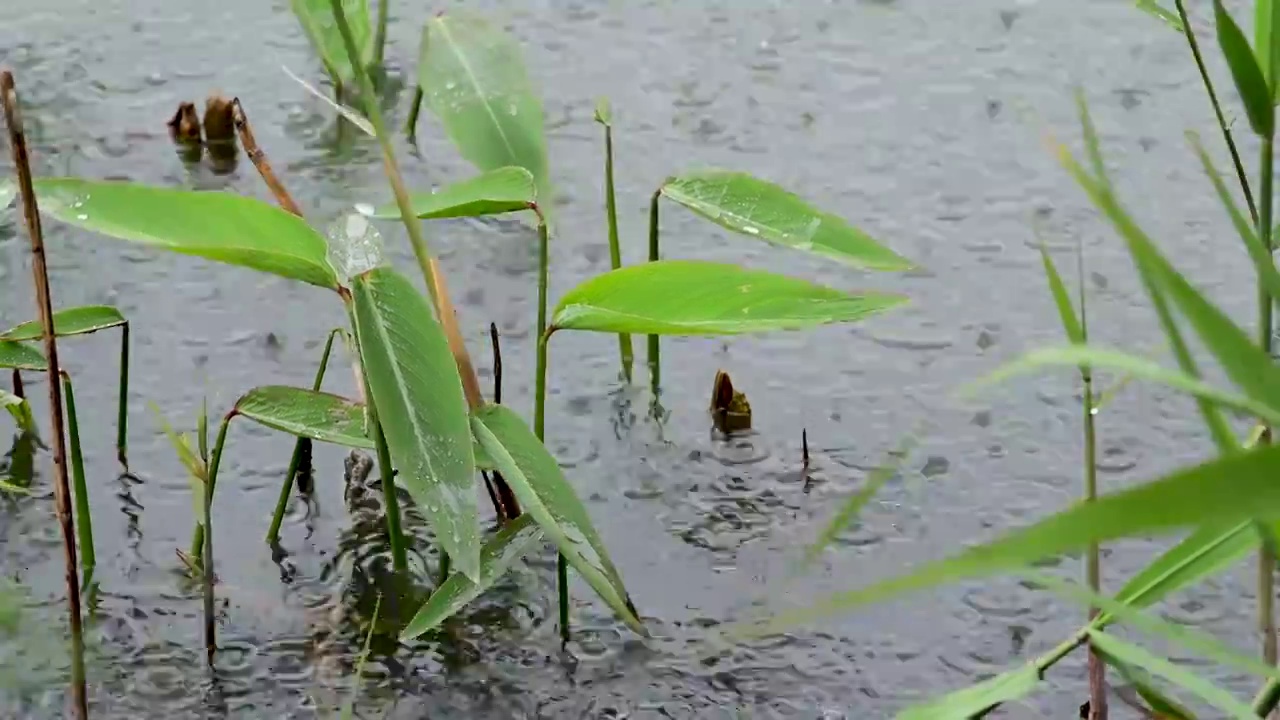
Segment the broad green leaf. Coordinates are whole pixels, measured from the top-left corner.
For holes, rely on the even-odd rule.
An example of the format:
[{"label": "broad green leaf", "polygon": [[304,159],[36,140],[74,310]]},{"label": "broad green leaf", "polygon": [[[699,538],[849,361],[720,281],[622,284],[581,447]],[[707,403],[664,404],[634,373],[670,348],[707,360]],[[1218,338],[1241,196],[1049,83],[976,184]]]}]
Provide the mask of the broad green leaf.
[{"label": "broad green leaf", "polygon": [[1084,332],[1079,319],[1071,303],[1070,297],[1046,247],[1042,245],[1041,254],[1046,276],[1066,335],[1072,343],[1080,344],[1085,342]]},{"label": "broad green leaf", "polygon": [[442,584],[437,587],[401,633],[400,638],[402,642],[412,640],[439,625],[481,594],[506,573],[513,563],[526,554],[542,537],[542,531],[531,515],[526,514],[508,523],[482,548],[480,564],[480,583],[474,582],[460,573],[454,572]]},{"label": "broad green leaf", "polygon": [[896,716],[898,720],[968,720],[975,717],[980,717],[996,705],[1021,698],[1036,689],[1041,679],[1040,673],[1034,664],[1029,663],[966,688],[948,694],[925,703],[907,708]]},{"label": "broad green leaf", "polygon": [[[1265,446],[1178,470],[1157,480],[1087,502],[1080,502],[1029,527],[1013,530],[993,541],[971,548],[948,559],[931,562],[905,574],[858,589],[834,594],[811,606],[786,612],[755,625],[749,634],[771,633],[793,625],[842,612],[906,592],[924,589],[958,579],[982,576],[1031,564],[1046,557],[1077,550],[1090,544],[1122,537],[1162,534],[1181,527],[1208,525],[1224,526],[1252,519],[1280,518],[1280,485],[1273,481],[1280,464],[1280,446]],[[1223,482],[1230,482],[1232,493],[1222,493]]]},{"label": "broad green leaf", "polygon": [[482,172],[509,166],[523,167],[534,176],[539,200],[549,211],[552,197],[549,176],[542,102],[534,92],[526,70],[521,49],[514,37],[475,14],[453,11],[430,19],[424,28],[418,68],[418,82],[428,108],[435,114],[462,156]]},{"label": "broad green leaf", "polygon": [[1199,158],[1206,174],[1209,178],[1243,242],[1252,260],[1259,279],[1266,287],[1273,299],[1280,298],[1280,272],[1276,269],[1271,253],[1267,251],[1258,237],[1252,224],[1240,211],[1220,175],[1194,132],[1188,132],[1187,136]]},{"label": "broad green leaf", "polygon": [[[333,11],[331,0],[290,0],[290,6],[308,38],[313,50],[317,53],[331,78],[353,87],[355,78]],[[343,13],[348,23],[363,63],[367,66],[371,62],[373,52],[372,33],[368,0],[342,0]]]},{"label": "broad green leaf", "polygon": [[1179,32],[1183,32],[1183,25],[1178,15],[1162,6],[1155,0],[1135,0],[1135,4],[1138,9],[1142,10],[1163,21],[1171,27]]},{"label": "broad green leaf", "polygon": [[238,414],[271,428],[299,437],[356,448],[373,449],[375,444],[365,433],[363,405],[339,396],[307,389],[282,386],[263,386],[251,390],[238,400],[235,407]]},{"label": "broad green leaf", "polygon": [[73,178],[37,179],[35,183],[42,211],[66,223],[109,236],[265,272],[327,288],[338,288],[338,279],[327,261],[327,241],[303,220],[266,202],[225,192],[178,190],[117,181],[92,181]]},{"label": "broad green leaf", "polygon": [[37,350],[25,344],[14,341],[0,340],[0,368],[12,368],[21,370],[42,371],[47,370],[47,364],[42,354]]},{"label": "broad green leaf", "polygon": [[1247,396],[1214,387],[1198,379],[1164,367],[1146,359],[1116,351],[1085,345],[1068,345],[1034,350],[961,389],[965,393],[1003,381],[1013,376],[1046,366],[1063,366],[1105,368],[1128,373],[1132,376],[1161,384],[1215,404],[1252,414],[1280,424],[1280,407],[1273,407]]},{"label": "broad green leaf", "polygon": [[[67,308],[53,313],[54,334],[61,337],[90,333],[123,325],[127,321],[115,307],[96,305]],[[32,320],[21,324],[0,335],[0,338],[19,341],[39,339],[43,337],[43,326],[39,320]]]},{"label": "broad green leaf", "polygon": [[405,277],[384,266],[358,276],[354,284],[357,336],[367,382],[399,479],[432,524],[441,543],[460,572],[478,583],[480,543],[475,478],[476,468],[462,385],[445,336],[428,302]]},{"label": "broad green leaf", "polygon": [[4,409],[13,419],[20,431],[34,436],[38,434],[34,416],[29,403],[26,400],[0,388],[0,408]]},{"label": "broad green leaf", "polygon": [[1187,669],[1176,665],[1164,658],[1155,655],[1142,648],[1102,631],[1090,631],[1090,640],[1094,647],[1107,656],[1115,658],[1124,663],[1141,667],[1152,673],[1162,676],[1179,686],[1238,719],[1247,720],[1258,720],[1248,705]]},{"label": "broad green leaf", "polygon": [[612,562],[582,503],[563,475],[558,463],[524,421],[509,408],[499,405],[485,405],[472,416],[471,425],[477,439],[493,460],[521,504],[559,548],[561,553],[599,595],[632,630],[644,636],[649,635],[638,618],[620,577]]},{"label": "broad green leaf", "polygon": [[581,330],[616,333],[713,336],[801,328],[831,323],[861,320],[907,302],[901,295],[868,292],[855,295],[767,271],[745,269],[737,265],[695,260],[663,260],[630,266],[596,276],[577,286],[562,298],[552,317],[551,330]]},{"label": "broad green leaf", "polygon": [[660,189],[661,194],[727,229],[775,244],[810,252],[861,268],[892,271],[912,269],[915,265],[835,215],[818,210],[796,195],[778,186],[745,173],[717,170],[687,173],[667,180]]},{"label": "broad green leaf", "polygon": [[1243,101],[1252,129],[1261,137],[1270,137],[1274,131],[1274,106],[1272,92],[1257,59],[1244,34],[1225,8],[1220,0],[1214,0],[1214,5],[1218,42],[1226,59],[1238,93]]},{"label": "broad green leaf", "polygon": [[[413,193],[410,198],[414,213],[418,218],[427,219],[480,216],[530,210],[536,201],[536,191],[533,177],[526,168],[511,166],[485,172],[475,177],[446,186],[432,193]],[[377,208],[371,217],[382,219],[401,219],[398,204],[392,202]]]}]

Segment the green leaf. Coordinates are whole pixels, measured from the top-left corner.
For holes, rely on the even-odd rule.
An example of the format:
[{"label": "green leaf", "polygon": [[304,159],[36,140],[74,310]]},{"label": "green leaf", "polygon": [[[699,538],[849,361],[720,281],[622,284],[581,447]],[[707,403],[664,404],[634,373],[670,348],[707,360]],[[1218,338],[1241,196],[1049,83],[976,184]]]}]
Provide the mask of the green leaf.
[{"label": "green leaf", "polygon": [[149,403],[177,456],[188,472],[188,478],[192,499],[194,516],[199,524],[204,522],[204,506],[205,484],[208,479],[208,468],[192,447],[188,436],[178,432],[173,428],[156,403]]},{"label": "green leaf", "polygon": [[810,252],[858,267],[875,270],[898,271],[912,269],[915,265],[835,215],[818,210],[796,195],[778,186],[745,173],[716,170],[689,173],[668,179],[660,189],[661,194],[727,229],[774,244]]},{"label": "green leaf", "polygon": [[36,436],[38,432],[34,416],[29,403],[26,400],[0,388],[0,405],[13,419],[21,432]]},{"label": "green leaf", "polygon": [[475,582],[458,572],[451,573],[445,581],[437,587],[401,633],[400,638],[402,642],[412,640],[439,625],[481,594],[506,573],[513,563],[526,554],[542,537],[542,532],[532,516],[526,514],[506,524],[482,549],[480,564],[480,583]]},{"label": "green leaf", "polygon": [[606,127],[610,127],[612,123],[611,103],[607,97],[599,97],[596,103],[593,117],[594,121]]},{"label": "green leaf", "polygon": [[1066,346],[1037,349],[999,368],[962,389],[962,393],[972,392],[976,389],[1000,382],[1013,376],[1046,366],[1064,366],[1104,368],[1125,372],[1137,378],[1158,383],[1210,402],[1280,423],[1280,406],[1274,407],[1249,397],[1214,387],[1197,378],[1166,368],[1146,359],[1116,351],[1085,345]]},{"label": "green leaf", "polygon": [[[123,325],[127,321],[115,307],[94,305],[67,308],[53,313],[55,336],[62,337],[90,333]],[[39,339],[43,337],[43,325],[39,319],[25,322],[1,334],[0,338],[19,341]]]},{"label": "green leaf", "polygon": [[[1050,556],[1077,550],[1093,542],[1165,532],[1181,527],[1216,524],[1220,527],[1250,519],[1268,519],[1280,516],[1280,487],[1273,480],[1280,467],[1280,446],[1265,446],[1182,469],[1151,482],[1074,505],[1031,526],[1006,533],[993,541],[971,548],[951,558],[928,563],[911,572],[856,590],[837,593],[810,607],[786,612],[756,625],[749,634],[763,634],[912,591],[963,578],[977,577],[1024,566]],[[1222,483],[1229,480],[1233,492],[1221,493]]]},{"label": "green leaf", "polygon": [[593,277],[565,294],[554,312],[551,325],[553,331],[562,329],[617,333],[714,336],[811,327],[823,324],[861,320],[907,302],[904,296],[869,292],[855,295],[770,272],[747,269],[731,264],[691,260],[664,260],[629,266]]},{"label": "green leaf", "polygon": [[611,560],[582,503],[563,475],[558,463],[520,417],[507,407],[499,405],[485,405],[471,417],[472,430],[510,486],[520,503],[556,544],[564,556],[599,595],[632,630],[647,637],[648,633],[638,618],[620,577]]},{"label": "green leaf", "polygon": [[14,484],[7,478],[3,476],[0,476],[0,491],[14,494],[25,495],[31,495],[31,491],[28,489]]},{"label": "green leaf", "polygon": [[[510,166],[499,168],[442,188],[432,193],[415,193],[409,196],[414,214],[421,219],[472,217],[530,210],[537,200],[533,176],[523,167]],[[400,220],[399,206],[392,202],[375,209],[372,218]]]},{"label": "green leaf", "polygon": [[1238,92],[1244,104],[1252,128],[1260,137],[1271,137],[1274,131],[1274,106],[1272,93],[1265,76],[1246,37],[1227,11],[1220,0],[1214,0],[1214,5],[1218,42],[1226,59]]},{"label": "green leaf", "polygon": [[47,364],[42,354],[37,350],[25,344],[14,341],[0,340],[0,368],[10,368],[33,371],[43,371],[47,369]]},{"label": "green leaf", "polygon": [[1041,254],[1045,272],[1066,335],[1072,343],[1081,344],[1085,342],[1084,332],[1079,319],[1072,305],[1064,283],[1053,262],[1046,247],[1041,245]]},{"label": "green leaf", "polygon": [[524,167],[535,179],[538,200],[549,210],[552,193],[549,177],[542,102],[534,92],[526,70],[521,49],[515,39],[483,18],[468,13],[452,11],[429,20],[424,28],[418,68],[418,84],[423,89],[426,105],[437,117],[462,156],[482,172],[509,166]]},{"label": "green leaf", "polygon": [[[290,0],[290,6],[308,38],[313,50],[317,53],[331,78],[354,88],[355,76],[347,55],[344,43],[337,25],[330,0]],[[369,6],[368,0],[342,0],[343,13],[348,23],[363,63],[367,66],[372,60],[373,48]]]},{"label": "green leaf", "polygon": [[1089,633],[1092,645],[1107,656],[1115,658],[1124,663],[1140,667],[1165,678],[1236,718],[1246,720],[1257,720],[1257,715],[1253,713],[1249,706],[1185,668],[1176,665],[1141,648],[1102,631],[1094,630]]},{"label": "green leaf", "polygon": [[251,390],[238,400],[235,407],[238,414],[266,426],[292,435],[354,448],[373,449],[375,444],[364,432],[364,405],[336,395],[299,388],[280,386],[263,386]]},{"label": "green leaf", "polygon": [[1029,663],[966,688],[956,691],[922,704],[909,707],[897,715],[897,720],[968,720],[982,715],[997,705],[1020,698],[1035,690],[1041,679],[1040,673],[1034,664]]},{"label": "green leaf", "polygon": [[72,178],[37,179],[35,183],[42,211],[66,223],[109,236],[265,272],[331,289],[338,287],[338,280],[327,260],[327,241],[300,218],[259,200],[218,191],[184,191],[116,181],[91,181]]},{"label": "green leaf", "polygon": [[476,467],[462,386],[447,340],[427,301],[404,276],[384,266],[358,276],[354,284],[357,337],[368,385],[394,464],[400,471],[399,479],[431,522],[442,545],[460,572],[478,583],[480,539],[475,480]]},{"label": "green leaf", "polygon": [[1274,0],[1255,0],[1255,42],[1254,49],[1257,62],[1268,85],[1272,91],[1273,105],[1277,92],[1277,68],[1280,63],[1280,39],[1280,15],[1274,13]]},{"label": "green leaf", "polygon": [[1178,15],[1174,12],[1163,7],[1154,0],[1135,0],[1135,4],[1138,9],[1144,11],[1168,24],[1171,28],[1179,32],[1183,32],[1183,25]]},{"label": "green leaf", "polygon": [[1139,695],[1148,705],[1154,720],[1195,720],[1195,716],[1189,710],[1154,686],[1151,676],[1143,669],[1130,665],[1104,653],[1099,653],[1106,664],[1117,670],[1127,683],[1133,686]]}]

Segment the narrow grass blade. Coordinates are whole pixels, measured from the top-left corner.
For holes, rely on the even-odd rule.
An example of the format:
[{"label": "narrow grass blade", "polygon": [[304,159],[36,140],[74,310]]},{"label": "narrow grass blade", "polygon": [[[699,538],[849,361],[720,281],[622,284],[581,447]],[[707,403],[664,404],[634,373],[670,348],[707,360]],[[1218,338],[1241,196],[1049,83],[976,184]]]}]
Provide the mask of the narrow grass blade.
[{"label": "narrow grass blade", "polygon": [[563,296],[552,317],[551,330],[581,330],[633,334],[714,336],[811,327],[829,323],[858,321],[908,302],[904,296],[870,292],[853,295],[798,279],[759,270],[749,270],[736,265],[694,260],[661,260],[618,269],[587,280]]},{"label": "narrow grass blade", "polygon": [[48,366],[41,352],[27,345],[14,341],[0,340],[0,368],[9,368],[33,371],[44,371]]},{"label": "narrow grass blade", "polygon": [[998,705],[1024,697],[1036,689],[1041,680],[1040,671],[1032,664],[1027,664],[963,689],[948,694],[925,703],[907,708],[896,716],[898,720],[967,720],[984,715],[988,711]]},{"label": "narrow grass blade", "polygon": [[13,484],[8,478],[0,476],[0,492],[6,492],[19,495],[29,495],[32,493],[29,489]]},{"label": "narrow grass blade", "polygon": [[282,66],[282,71],[300,85],[310,94],[337,112],[366,134],[372,137],[375,136],[375,129],[368,119],[355,109],[332,99],[291,71],[288,67]]},{"label": "narrow grass blade", "polygon": [[239,399],[235,406],[238,414],[263,425],[295,436],[355,448],[372,449],[375,445],[365,432],[364,406],[337,395],[300,388],[281,386],[263,386],[251,390]]},{"label": "narrow grass blade", "polygon": [[[410,198],[414,214],[420,219],[432,219],[462,217],[476,217],[528,210],[533,207],[537,200],[534,178],[526,168],[514,166],[508,166],[485,172],[472,178],[448,185],[432,193],[412,193]],[[398,205],[393,202],[375,208],[372,218],[399,220],[401,216]]]},{"label": "narrow grass blade", "polygon": [[1266,82],[1272,90],[1273,105],[1277,90],[1277,68],[1280,63],[1280,15],[1275,13],[1274,0],[1254,0],[1255,14],[1254,30],[1255,34],[1254,50],[1258,65]]},{"label": "narrow grass blade", "polygon": [[71,178],[44,178],[35,182],[42,212],[69,224],[116,238],[261,271],[331,289],[338,288],[338,279],[327,261],[327,240],[300,218],[265,202],[227,192],[178,190],[117,181],[93,181]]},{"label": "narrow grass blade", "polygon": [[[355,666],[348,697],[340,712],[340,720],[353,720],[354,714],[354,708],[358,698],[360,684],[363,674],[364,666],[369,656],[372,640],[378,625],[382,596],[380,592],[377,597],[362,649]],[[382,0],[384,4],[388,1]]]},{"label": "narrow grass blade", "polygon": [[[995,540],[969,549],[948,559],[928,563],[912,572],[855,590],[838,593],[806,608],[786,612],[741,631],[750,635],[770,633],[824,616],[848,611],[861,605],[963,578],[978,577],[1027,565],[1044,558],[1116,538],[1168,532],[1176,528],[1211,524],[1226,525],[1250,519],[1280,518],[1280,487],[1273,480],[1280,467],[1280,446],[1266,446],[1178,470],[1155,481],[1100,497],[1093,502],[1077,504],[1028,527],[1009,532]],[[1220,492],[1224,482],[1231,483],[1232,493]]]},{"label": "narrow grass blade", "polygon": [[1274,132],[1274,108],[1273,95],[1263,71],[1245,35],[1225,8],[1220,0],[1214,0],[1214,7],[1218,41],[1231,73],[1238,93],[1244,104],[1252,129],[1261,137],[1271,137]]},{"label": "narrow grass blade", "polygon": [[439,625],[481,594],[503,576],[515,562],[526,554],[543,536],[542,530],[531,515],[526,514],[508,523],[482,548],[480,564],[480,583],[474,582],[461,573],[454,572],[435,590],[401,633],[400,638],[402,642],[414,639]]},{"label": "narrow grass blade", "polygon": [[1169,697],[1154,685],[1152,678],[1146,671],[1136,666],[1123,662],[1117,658],[1098,651],[1107,664],[1116,670],[1137,692],[1149,707],[1144,709],[1148,717],[1152,717],[1156,720],[1196,720],[1194,714],[1174,699]]},{"label": "narrow grass blade", "polygon": [[688,173],[668,179],[660,189],[662,195],[727,229],[774,244],[810,252],[857,267],[875,270],[899,271],[912,269],[915,265],[839,217],[816,209],[798,196],[776,185],[745,173],[720,170],[708,170]]},{"label": "narrow grass blade", "polygon": [[[53,316],[55,334],[60,337],[91,333],[101,330],[123,326],[126,320],[115,307],[96,305],[67,308],[56,312]],[[43,331],[39,320],[32,320],[14,327],[0,335],[0,339],[20,341],[33,340],[43,337]]]},{"label": "narrow grass blade", "polygon": [[480,546],[473,445],[461,380],[443,331],[426,299],[400,274],[389,268],[377,268],[358,277],[354,283],[355,313],[358,341],[368,386],[378,411],[393,461],[401,474],[398,479],[429,519],[452,562],[467,577],[478,582]]},{"label": "narrow grass blade", "polygon": [[471,425],[478,441],[491,457],[522,505],[560,549],[561,553],[620,618],[634,631],[644,636],[648,634],[638,617],[617,571],[579,498],[565,478],[557,462],[524,421],[506,406],[486,405],[472,416]]},{"label": "narrow grass blade", "polygon": [[1155,0],[1135,0],[1135,6],[1139,9],[1166,23],[1170,27],[1179,32],[1183,32],[1183,26],[1181,21],[1177,14],[1161,5]]},{"label": "narrow grass blade", "polygon": [[[339,83],[353,84],[355,76],[346,52],[343,39],[338,29],[330,0],[290,0],[290,6],[306,34],[313,49],[318,55],[330,77]],[[342,0],[342,7],[357,46],[361,60],[366,66],[372,61],[374,48],[368,0]]]},{"label": "narrow grass blade", "polygon": [[1167,369],[1149,360],[1121,352],[1085,345],[1070,345],[1037,349],[999,368],[988,375],[962,388],[961,393],[968,394],[979,388],[1003,381],[1013,376],[1047,366],[1061,366],[1105,368],[1129,373],[1136,378],[1158,383],[1220,406],[1255,415],[1275,422],[1280,421],[1280,404],[1274,407],[1251,397],[1214,387],[1201,380],[1171,369]]},{"label": "narrow grass blade", "polygon": [[482,172],[508,166],[522,166],[534,176],[539,201],[549,208],[553,199],[549,175],[542,102],[534,92],[518,42],[500,28],[471,13],[451,11],[428,21],[424,34],[418,68],[418,83],[423,88],[426,105],[439,120],[462,156]]},{"label": "narrow grass blade", "polygon": [[1085,342],[1084,332],[1080,320],[1071,302],[1067,289],[1050,256],[1046,247],[1042,245],[1041,250],[1042,261],[1047,279],[1067,338],[1074,344],[1081,344]]},{"label": "narrow grass blade", "polygon": [[1090,641],[1102,654],[1118,659],[1122,662],[1144,668],[1152,673],[1160,675],[1239,720],[1258,720],[1249,706],[1185,668],[1176,665],[1141,648],[1102,631],[1095,630],[1090,632]]}]

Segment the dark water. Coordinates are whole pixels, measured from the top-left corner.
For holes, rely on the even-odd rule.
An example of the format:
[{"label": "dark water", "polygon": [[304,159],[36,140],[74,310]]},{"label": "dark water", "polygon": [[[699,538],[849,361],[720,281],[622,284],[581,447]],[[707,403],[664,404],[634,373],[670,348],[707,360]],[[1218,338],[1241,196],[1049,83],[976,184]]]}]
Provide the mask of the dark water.
[{"label": "dark water", "polygon": [[[648,195],[668,173],[698,165],[750,169],[848,217],[927,269],[906,275],[866,275],[724,234],[672,207],[662,220],[667,255],[741,261],[844,287],[905,291],[913,306],[862,325],[730,340],[675,340],[664,343],[666,424],[646,420],[647,391],[618,383],[614,340],[600,336],[557,336],[552,349],[548,439],[588,506],[656,639],[641,643],[575,582],[576,641],[562,657],[555,630],[554,571],[546,551],[469,609],[451,631],[414,647],[375,652],[362,687],[363,717],[871,718],[887,716],[912,701],[972,682],[1044,651],[1076,627],[1081,610],[1009,581],[961,584],[864,609],[703,662],[705,627],[750,611],[760,597],[782,605],[869,583],[1070,503],[1079,481],[1078,411],[1070,372],[1020,380],[966,405],[950,393],[1028,347],[1061,340],[1035,252],[1034,221],[1063,249],[1085,242],[1094,334],[1133,350],[1159,352],[1161,341],[1123,252],[1043,146],[1044,132],[1075,140],[1072,88],[1085,87],[1127,201],[1183,268],[1240,318],[1252,313],[1251,275],[1182,137],[1192,127],[1218,147],[1198,81],[1179,36],[1117,0],[831,0],[811,3],[645,2],[474,3],[508,19],[543,90],[562,230],[552,250],[552,297],[608,267],[594,98],[607,93],[615,105],[622,235],[628,261],[642,259]],[[216,416],[254,384],[309,384],[324,334],[345,317],[322,292],[241,270],[127,246],[49,224],[58,304],[114,303],[134,322],[131,458],[137,480],[119,479],[114,457],[115,339],[103,334],[63,344],[83,412],[102,588],[90,667],[95,718],[332,717],[359,638],[335,610],[354,605],[350,565],[368,565],[376,532],[343,509],[342,450],[318,447],[315,507],[294,499],[277,562],[263,540],[291,441],[248,425],[233,427],[215,506],[223,647],[216,686],[202,667],[199,594],[174,571],[192,525],[187,482],[147,403],[189,427],[205,394]],[[327,222],[355,202],[387,197],[371,140],[337,140],[333,118],[279,69],[321,77],[283,1],[9,0],[0,13],[0,63],[16,69],[41,171],[267,194],[247,164],[229,178],[182,166],[163,125],[178,103],[218,90],[241,97],[276,168],[315,223]],[[536,258],[533,234],[519,224],[451,222],[432,230],[476,358],[487,358],[486,324],[496,322],[504,335],[508,402],[526,413],[531,405]],[[1209,448],[1188,403],[1160,389],[1131,386],[1101,418],[1103,482],[1109,489],[1206,455]],[[28,586],[50,628],[62,628],[59,544],[47,496],[0,506],[0,572]],[[810,575],[788,579],[801,549],[870,468],[922,419],[930,431],[906,467]],[[1166,602],[1163,614],[1252,648],[1250,571],[1244,567]],[[36,649],[57,634],[28,622],[28,645],[0,647],[4,664],[33,678],[5,696],[6,716],[56,717],[63,689],[41,683]],[[753,402],[757,435],[727,444],[710,438],[705,403],[716,368],[726,368]],[[12,216],[0,220],[0,321],[7,325],[32,316],[27,255]],[[1070,718],[1084,697],[1082,660],[1054,667],[1043,692],[1000,716]],[[421,155],[400,147],[416,187],[470,174],[428,117],[421,129]],[[412,65],[424,6],[397,2],[389,56],[399,72]],[[1115,587],[1162,545],[1119,542],[1106,557],[1106,575]],[[801,428],[807,428],[815,460],[811,493],[798,482]],[[1196,669],[1248,694],[1249,681],[1205,664]],[[410,261],[403,238],[387,228],[397,263]],[[329,388],[350,393],[350,372],[335,372]],[[408,110],[404,91],[391,116],[399,124]]]}]

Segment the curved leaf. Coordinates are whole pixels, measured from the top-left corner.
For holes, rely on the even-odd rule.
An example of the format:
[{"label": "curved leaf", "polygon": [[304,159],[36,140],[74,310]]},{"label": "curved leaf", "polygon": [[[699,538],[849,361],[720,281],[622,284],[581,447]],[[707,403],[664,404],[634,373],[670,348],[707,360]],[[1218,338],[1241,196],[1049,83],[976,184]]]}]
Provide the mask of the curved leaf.
[{"label": "curved leaf", "polygon": [[42,371],[47,369],[47,364],[42,354],[37,350],[25,344],[14,341],[0,340],[0,368],[12,368],[21,370]]},{"label": "curved leaf", "polygon": [[1193,693],[1239,720],[1257,720],[1257,716],[1248,705],[1194,673],[1146,650],[1100,630],[1093,630],[1089,633],[1092,646],[1102,654],[1129,665],[1139,667],[1149,672],[1163,676],[1185,690]]},{"label": "curved leaf", "polygon": [[426,104],[437,117],[462,156],[482,172],[509,166],[523,167],[534,176],[539,200],[548,204],[551,197],[542,103],[534,92],[526,71],[521,48],[514,38],[482,18],[463,12],[452,12],[432,18],[424,28],[418,68],[418,82],[423,91]]},{"label": "curved leaf", "polygon": [[[523,167],[510,166],[488,171],[476,176],[444,187],[432,193],[413,193],[410,197],[414,213],[418,218],[429,219],[471,217],[529,210],[537,200],[533,176]],[[399,207],[392,201],[379,207],[371,214],[374,218],[400,220]]]},{"label": "curved leaf", "polygon": [[1035,690],[1041,679],[1040,672],[1034,664],[1029,663],[971,686],[918,705],[907,708],[896,716],[898,720],[967,720],[974,717],[981,717],[983,713],[1002,703],[1018,699]]},{"label": "curved leaf", "polygon": [[235,406],[237,413],[263,425],[292,435],[354,448],[373,449],[374,444],[365,431],[364,406],[340,396],[306,389],[282,386],[262,386],[251,390],[239,399]]},{"label": "curved leaf", "polygon": [[401,641],[409,641],[432,629],[450,617],[490,587],[509,569],[514,562],[525,555],[542,537],[542,531],[531,516],[526,514],[506,524],[481,550],[479,584],[460,573],[454,572],[441,584],[433,592],[402,632],[400,636]]},{"label": "curved leaf", "polygon": [[0,409],[4,409],[13,419],[21,432],[31,435],[37,435],[37,429],[34,417],[30,405],[26,400],[0,388]]},{"label": "curved leaf", "polygon": [[[121,326],[127,321],[115,307],[94,305],[73,307],[57,311],[53,315],[55,334],[60,337],[91,333],[101,330]],[[40,320],[32,320],[23,323],[1,334],[0,338],[19,341],[39,339],[43,337],[43,326]]]},{"label": "curved leaf", "polygon": [[368,386],[401,482],[435,528],[437,537],[459,571],[475,582],[479,581],[479,528],[475,480],[476,467],[462,386],[447,340],[427,301],[404,276],[384,266],[358,276],[353,286],[357,335]]},{"label": "curved leaf", "polygon": [[1064,331],[1069,341],[1075,344],[1080,344],[1086,342],[1085,330],[1080,319],[1071,303],[1066,287],[1046,247],[1042,245],[1040,249],[1045,273],[1056,305]]},{"label": "curved leaf", "polygon": [[512,489],[520,503],[557,545],[564,556],[582,575],[585,580],[630,628],[641,635],[649,636],[636,613],[620,577],[579,498],[564,477],[556,460],[520,417],[507,407],[499,405],[485,405],[472,416],[471,425],[479,444],[486,450]]},{"label": "curved leaf", "polygon": [[811,252],[855,266],[875,270],[907,270],[915,267],[912,263],[834,215],[817,210],[796,195],[778,186],[745,173],[718,170],[692,172],[668,179],[660,189],[661,194],[725,228],[775,244]]},{"label": "curved leaf", "polygon": [[1178,15],[1157,3],[1157,0],[1135,0],[1135,4],[1137,8],[1146,12],[1165,23],[1178,32],[1183,32],[1183,25]]},{"label": "curved leaf", "polygon": [[[330,0],[290,0],[290,6],[308,38],[313,50],[317,53],[331,78],[349,84],[354,84],[354,74],[346,52],[344,42],[337,25]],[[372,59],[373,50],[372,33],[368,0],[342,0],[342,8],[363,62],[367,65]]]},{"label": "curved leaf", "polygon": [[72,178],[36,179],[35,184],[42,211],[57,220],[105,235],[269,273],[331,289],[338,288],[338,279],[327,261],[327,241],[300,218],[262,201],[219,191],[184,191],[116,181],[91,181]]},{"label": "curved leaf", "polygon": [[770,272],[746,269],[733,264],[688,260],[663,260],[625,267],[595,277],[577,286],[562,298],[552,317],[552,331],[561,329],[644,334],[713,336],[810,327],[824,324],[860,320],[907,302],[904,296],[869,292],[855,295]]},{"label": "curved leaf", "polygon": [[1274,106],[1270,89],[1262,69],[1245,35],[1219,0],[1214,0],[1214,8],[1218,42],[1227,62],[1238,92],[1243,102],[1252,128],[1258,136],[1269,137],[1274,133]]}]

